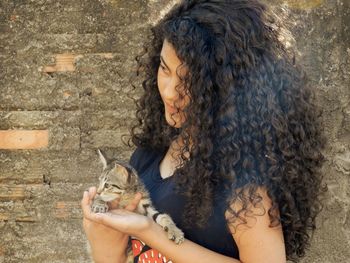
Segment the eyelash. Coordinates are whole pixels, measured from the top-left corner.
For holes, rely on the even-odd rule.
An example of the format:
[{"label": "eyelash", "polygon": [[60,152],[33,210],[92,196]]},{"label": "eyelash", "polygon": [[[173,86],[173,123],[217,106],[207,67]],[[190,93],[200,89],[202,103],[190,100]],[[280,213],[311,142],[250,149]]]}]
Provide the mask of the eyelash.
[{"label": "eyelash", "polygon": [[159,67],[164,71],[165,71],[168,69],[165,67],[161,64],[159,64]]}]

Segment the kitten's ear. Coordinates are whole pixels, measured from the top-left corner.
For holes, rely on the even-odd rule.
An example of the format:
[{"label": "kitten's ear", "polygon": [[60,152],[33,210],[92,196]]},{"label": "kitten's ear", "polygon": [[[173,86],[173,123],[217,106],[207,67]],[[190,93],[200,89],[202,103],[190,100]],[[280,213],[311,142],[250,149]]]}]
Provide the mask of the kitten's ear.
[{"label": "kitten's ear", "polygon": [[115,165],[115,169],[118,174],[122,174],[124,176],[125,180],[125,182],[129,183],[129,178],[130,176],[126,168],[121,165],[117,163]]},{"label": "kitten's ear", "polygon": [[99,149],[97,150],[101,161],[103,165],[103,169],[105,169],[107,166],[107,162],[105,158]]}]

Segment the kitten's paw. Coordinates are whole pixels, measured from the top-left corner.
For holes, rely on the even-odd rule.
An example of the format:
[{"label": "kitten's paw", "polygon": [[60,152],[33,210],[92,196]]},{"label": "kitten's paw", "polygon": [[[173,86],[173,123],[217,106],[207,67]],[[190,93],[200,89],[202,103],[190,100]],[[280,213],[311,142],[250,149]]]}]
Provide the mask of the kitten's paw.
[{"label": "kitten's paw", "polygon": [[93,203],[91,206],[91,211],[95,213],[104,213],[108,211],[108,205],[106,204],[97,203]]},{"label": "kitten's paw", "polygon": [[159,220],[157,220],[157,223],[163,227],[163,228],[167,233],[169,239],[174,241],[177,244],[181,244],[184,240],[184,233],[177,227],[169,216],[165,214],[163,214],[159,216]]},{"label": "kitten's paw", "polygon": [[168,238],[171,240],[172,240],[177,244],[181,244],[184,240],[184,233],[178,228],[174,224],[167,227]]}]

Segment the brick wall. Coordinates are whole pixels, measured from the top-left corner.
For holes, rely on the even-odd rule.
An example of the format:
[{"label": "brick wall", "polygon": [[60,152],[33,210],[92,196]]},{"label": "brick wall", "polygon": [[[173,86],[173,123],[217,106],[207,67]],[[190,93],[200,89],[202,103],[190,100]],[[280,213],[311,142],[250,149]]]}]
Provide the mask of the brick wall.
[{"label": "brick wall", "polygon": [[[0,2],[0,262],[88,262],[81,222],[82,217],[79,205],[83,189],[95,184],[101,168],[96,153],[97,147],[106,150],[107,155],[128,159],[132,150],[122,144],[120,135],[127,133],[133,117],[134,105],[128,95],[131,91],[128,82],[129,73],[136,68],[132,58],[140,51],[143,36],[148,22],[153,21],[169,1],[155,0],[91,0],[87,1],[49,0],[24,1],[4,0]],[[349,2],[345,0],[334,1],[330,0],[269,0],[270,4],[288,4],[291,9],[287,15],[297,21],[293,30],[304,63],[308,68],[314,84],[318,86],[318,97],[325,110],[326,131],[330,139],[327,151],[328,162],[324,170],[330,190],[327,197],[325,209],[318,222],[320,227],[316,234],[314,243],[304,262],[349,262],[350,218],[349,201],[350,151],[349,38]]]}]

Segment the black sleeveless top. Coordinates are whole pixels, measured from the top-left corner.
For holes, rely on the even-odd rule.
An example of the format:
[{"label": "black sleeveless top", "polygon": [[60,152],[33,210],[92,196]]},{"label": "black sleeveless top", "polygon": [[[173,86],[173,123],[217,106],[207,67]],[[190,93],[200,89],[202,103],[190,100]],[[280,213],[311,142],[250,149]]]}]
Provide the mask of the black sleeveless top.
[{"label": "black sleeveless top", "polygon": [[[184,224],[182,216],[186,198],[174,191],[175,184],[173,176],[163,179],[160,174],[159,167],[160,162],[164,158],[166,151],[162,152],[158,152],[154,150],[138,147],[131,156],[129,163],[134,167],[150,194],[154,206],[159,212],[169,214],[175,223],[185,234],[185,238],[213,251],[239,260],[238,248],[227,226],[224,215],[226,203],[224,197],[217,197],[214,201],[214,209],[212,215],[208,217],[208,222],[207,226],[203,228],[193,227],[188,227]],[[140,241],[133,239],[133,250],[135,258],[135,262],[141,262],[144,258],[146,263],[153,256],[161,257],[160,253],[148,247]],[[149,261],[152,262],[168,262],[165,257],[163,261]]]}]

